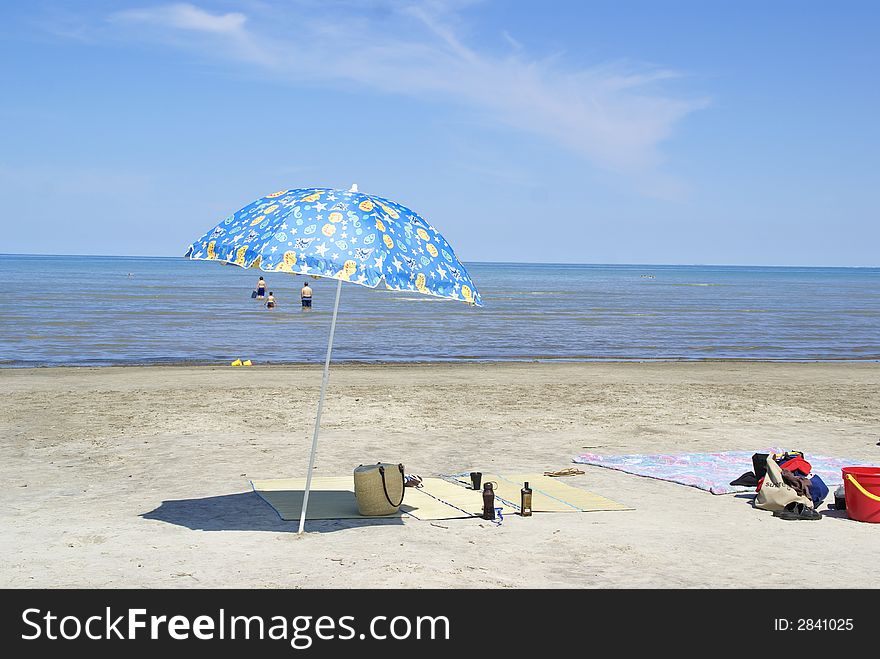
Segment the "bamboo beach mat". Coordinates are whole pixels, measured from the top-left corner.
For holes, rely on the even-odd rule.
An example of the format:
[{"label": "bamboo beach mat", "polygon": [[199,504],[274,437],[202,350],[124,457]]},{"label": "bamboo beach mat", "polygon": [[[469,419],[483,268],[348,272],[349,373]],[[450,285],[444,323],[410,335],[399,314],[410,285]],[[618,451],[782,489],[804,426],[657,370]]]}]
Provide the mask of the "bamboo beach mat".
[{"label": "bamboo beach mat", "polygon": [[[482,507],[482,497],[480,493],[440,478],[424,478],[421,488],[406,488],[404,502],[398,512],[384,517],[391,518],[407,516],[422,520],[436,520],[462,518],[481,515]],[[306,518],[310,520],[351,519],[376,519],[360,515],[355,497],[352,476],[338,477],[313,477]],[[255,492],[274,509],[284,521],[300,520],[306,478],[292,478],[292,479],[252,480],[251,484]],[[497,506],[502,508],[502,513],[514,513],[516,509],[496,502]]]},{"label": "bamboo beach mat", "polygon": [[[519,512],[520,490],[524,482],[528,481],[533,492],[532,505],[534,512],[589,512],[633,509],[620,503],[583,489],[571,486],[556,479],[537,474],[500,475],[483,474],[483,483],[490,481],[496,484],[495,508],[501,508],[501,515],[511,515]],[[440,520],[481,516],[482,510],[482,492],[473,490],[463,481],[455,482],[440,478],[424,478],[421,488],[406,488],[404,501],[398,512],[384,517],[391,518],[410,517],[421,520]],[[354,493],[353,478],[349,476],[313,477],[306,519],[313,520],[355,519],[376,519],[360,515]],[[254,491],[275,510],[282,520],[290,521],[300,520],[306,478],[300,478],[250,481]]]},{"label": "bamboo beach mat", "polygon": [[[344,519],[361,517],[358,511],[353,489],[353,477],[313,477],[306,519],[313,520]],[[291,478],[289,479],[252,480],[251,484],[255,492],[278,513],[283,521],[299,520],[302,508],[306,478]]]},{"label": "bamboo beach mat", "polygon": [[482,477],[482,483],[489,481],[497,483],[496,496],[515,505],[515,510],[519,510],[521,489],[526,481],[532,490],[532,512],[585,512],[623,510],[633,510],[630,507],[587,490],[572,486],[557,479],[538,474],[497,475],[484,473]]}]

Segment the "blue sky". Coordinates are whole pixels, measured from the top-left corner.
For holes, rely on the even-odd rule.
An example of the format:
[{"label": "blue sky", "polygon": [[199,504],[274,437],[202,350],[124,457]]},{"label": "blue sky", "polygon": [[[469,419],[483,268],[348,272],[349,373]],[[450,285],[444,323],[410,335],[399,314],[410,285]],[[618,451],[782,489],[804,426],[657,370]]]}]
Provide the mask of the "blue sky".
[{"label": "blue sky", "polygon": [[287,187],[358,187],[413,207],[442,231],[463,261],[880,266],[880,158],[880,84],[880,3],[868,2],[521,1],[249,0],[236,2],[5,2],[0,5],[0,196],[4,207],[0,253],[182,255],[189,243],[218,221],[259,196]]}]

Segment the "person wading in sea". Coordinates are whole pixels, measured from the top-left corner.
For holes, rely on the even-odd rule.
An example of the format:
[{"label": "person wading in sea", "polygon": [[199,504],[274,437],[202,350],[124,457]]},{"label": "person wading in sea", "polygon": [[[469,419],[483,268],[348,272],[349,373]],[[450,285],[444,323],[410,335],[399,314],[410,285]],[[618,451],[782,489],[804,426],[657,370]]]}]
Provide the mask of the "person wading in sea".
[{"label": "person wading in sea", "polygon": [[312,289],[306,281],[303,286],[301,292],[302,309],[305,311],[311,310],[312,306],[312,297],[313,293]]}]

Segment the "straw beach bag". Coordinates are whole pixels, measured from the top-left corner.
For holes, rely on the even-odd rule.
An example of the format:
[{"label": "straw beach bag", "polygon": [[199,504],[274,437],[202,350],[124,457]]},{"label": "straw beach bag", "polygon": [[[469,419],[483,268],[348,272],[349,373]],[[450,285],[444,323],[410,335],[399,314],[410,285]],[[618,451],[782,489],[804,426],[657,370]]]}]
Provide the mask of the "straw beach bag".
[{"label": "straw beach bag", "polygon": [[770,454],[766,460],[766,474],[762,485],[754,501],[754,507],[771,511],[781,511],[789,504],[793,502],[803,503],[805,507],[813,509],[814,505],[812,499],[806,496],[799,495],[796,490],[784,482],[781,468]]},{"label": "straw beach bag", "polygon": [[395,465],[381,462],[374,465],[361,465],[354,469],[354,486],[358,509],[361,515],[368,516],[383,516],[397,513],[403,501],[405,489],[404,464]]}]

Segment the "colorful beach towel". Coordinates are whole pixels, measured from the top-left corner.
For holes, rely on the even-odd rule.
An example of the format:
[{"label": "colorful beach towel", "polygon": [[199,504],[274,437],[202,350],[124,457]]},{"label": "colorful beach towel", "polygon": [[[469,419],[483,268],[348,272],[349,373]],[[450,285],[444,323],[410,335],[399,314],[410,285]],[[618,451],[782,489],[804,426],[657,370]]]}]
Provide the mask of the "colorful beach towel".
[{"label": "colorful beach towel", "polygon": [[[726,494],[742,492],[754,492],[754,487],[732,486],[728,484],[746,472],[752,470],[752,455],[757,452],[772,453],[780,451],[772,448],[753,451],[734,451],[709,453],[659,454],[644,454],[605,456],[587,452],[574,458],[575,463],[604,467],[646,477],[673,482],[698,488],[716,494]],[[829,488],[833,489],[842,483],[841,467],[860,465],[860,461],[808,454],[804,456],[811,465],[813,472],[818,474]]]}]

